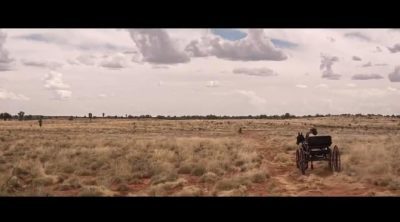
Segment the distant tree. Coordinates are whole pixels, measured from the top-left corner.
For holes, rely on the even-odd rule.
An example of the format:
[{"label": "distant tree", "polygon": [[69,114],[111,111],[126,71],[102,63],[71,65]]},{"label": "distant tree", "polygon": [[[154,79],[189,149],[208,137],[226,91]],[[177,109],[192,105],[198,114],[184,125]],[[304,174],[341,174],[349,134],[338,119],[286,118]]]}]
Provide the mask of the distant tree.
[{"label": "distant tree", "polygon": [[283,116],[284,120],[285,119],[291,118],[291,117],[290,113],[285,113]]},{"label": "distant tree", "polygon": [[21,122],[23,120],[24,116],[25,113],[22,111],[21,110],[18,114],[18,118]]},{"label": "distant tree", "polygon": [[73,119],[73,116],[71,116],[67,119],[70,121],[74,120]]},{"label": "distant tree", "polygon": [[12,115],[8,114],[10,113],[4,112],[6,113],[1,113],[0,115],[0,119],[3,119],[5,121],[12,118]]},{"label": "distant tree", "polygon": [[104,118],[105,117],[105,113],[102,113],[102,117]]}]

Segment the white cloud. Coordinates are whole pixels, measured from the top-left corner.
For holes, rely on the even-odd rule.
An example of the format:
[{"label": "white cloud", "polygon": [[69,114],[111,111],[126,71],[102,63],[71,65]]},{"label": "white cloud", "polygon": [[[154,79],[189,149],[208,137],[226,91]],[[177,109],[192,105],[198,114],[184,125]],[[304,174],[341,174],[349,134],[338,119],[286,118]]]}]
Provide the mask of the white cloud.
[{"label": "white cloud", "polygon": [[278,74],[273,71],[273,70],[266,68],[235,68],[233,71],[233,73],[238,74],[248,75],[255,76],[264,76],[262,77],[271,76],[275,76]]},{"label": "white cloud", "polygon": [[239,90],[235,91],[241,95],[245,96],[249,101],[249,103],[255,106],[257,106],[262,105],[266,103],[266,99],[263,98],[259,96],[253,91],[241,90]]},{"label": "white cloud", "polygon": [[346,86],[354,88],[352,87],[356,87],[356,84],[351,83],[347,83],[349,84],[346,84]]},{"label": "white cloud", "polygon": [[70,98],[72,96],[72,92],[69,90],[57,90],[53,91],[56,93],[56,99],[63,100]]},{"label": "white cloud", "polygon": [[341,75],[334,73],[332,67],[334,63],[339,61],[339,58],[335,56],[325,55],[327,54],[321,54],[321,60],[320,69],[324,71],[323,72],[322,78],[326,78],[332,80],[336,80],[340,79]]},{"label": "white cloud", "polygon": [[68,89],[70,86],[64,83],[62,79],[62,73],[57,72],[53,71],[51,71],[45,75],[45,88],[50,89]]},{"label": "white cloud", "polygon": [[83,54],[79,56],[75,59],[80,63],[88,66],[94,66],[96,63],[96,59],[98,58],[94,55],[88,54]]},{"label": "white cloud", "polygon": [[68,84],[64,83],[62,77],[62,73],[57,72],[53,71],[50,71],[50,72],[46,74],[44,79],[45,83],[44,87],[47,89],[51,90],[55,95],[55,99],[59,99],[61,100],[69,98],[72,96],[72,92],[69,90],[70,86]]},{"label": "white cloud", "polygon": [[4,46],[7,36],[1,29],[0,31],[0,71],[6,71],[11,70],[11,68],[10,66],[13,61],[14,60],[10,58],[9,53],[4,47]]},{"label": "white cloud", "polygon": [[297,84],[296,87],[299,88],[304,88],[302,89],[308,88],[308,86],[303,84]]},{"label": "white cloud", "polygon": [[389,80],[392,82],[400,82],[400,66],[396,66],[394,72],[390,73],[388,76]]},{"label": "white cloud", "polygon": [[210,54],[215,56],[219,58],[237,61],[237,60],[246,61],[258,61],[265,60],[278,61],[285,60],[289,57],[282,51],[276,48],[268,37],[267,37],[262,29],[250,29],[247,33],[246,37],[237,41],[230,41],[224,40],[220,38],[215,38],[210,41],[211,46],[212,46]]},{"label": "white cloud", "polygon": [[210,55],[210,46],[209,39],[206,37],[202,37],[200,41],[198,40],[192,40],[185,48],[185,52],[187,52],[189,56],[194,57],[205,57]]},{"label": "white cloud", "polygon": [[214,88],[215,87],[219,87],[220,85],[221,84],[217,81],[208,81],[206,85],[206,87]]},{"label": "white cloud", "polygon": [[391,86],[387,87],[387,90],[394,92],[398,91],[398,89],[397,88],[389,87]]},{"label": "white cloud", "polygon": [[61,63],[52,61],[40,60],[36,59],[32,60],[28,59],[22,59],[21,61],[23,65],[28,66],[30,66],[44,68],[55,69],[60,68],[64,65]]},{"label": "white cloud", "polygon": [[0,99],[7,100],[7,99],[10,100],[28,100],[30,99],[26,96],[21,94],[17,94],[9,91],[5,89],[0,88]]},{"label": "white cloud", "polygon": [[129,32],[132,39],[136,45],[143,57],[143,61],[151,63],[160,64],[165,64],[186,63],[190,61],[190,58],[184,52],[179,50],[174,40],[170,38],[169,34],[165,30],[159,29],[130,29]]},{"label": "white cloud", "polygon": [[124,54],[122,53],[118,53],[113,55],[108,56],[104,56],[106,57],[100,62],[100,66],[107,68],[113,69],[117,69],[126,68],[128,65],[128,60]]}]

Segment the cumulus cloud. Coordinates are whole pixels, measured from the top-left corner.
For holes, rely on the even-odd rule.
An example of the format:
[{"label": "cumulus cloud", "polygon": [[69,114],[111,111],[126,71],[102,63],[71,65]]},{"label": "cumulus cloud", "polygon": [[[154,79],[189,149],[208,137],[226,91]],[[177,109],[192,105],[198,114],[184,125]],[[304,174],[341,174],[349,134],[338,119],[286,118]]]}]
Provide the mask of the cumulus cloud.
[{"label": "cumulus cloud", "polygon": [[334,73],[332,67],[334,63],[339,61],[339,58],[335,56],[325,55],[327,54],[321,54],[321,59],[320,70],[323,70],[322,77],[330,80],[336,80],[340,79],[341,75]]},{"label": "cumulus cloud", "polygon": [[389,86],[388,88],[387,86],[387,90],[394,92],[397,92],[398,90],[399,89],[395,88]]},{"label": "cumulus cloud", "polygon": [[396,66],[394,72],[390,73],[388,76],[389,80],[392,82],[400,82],[400,66]]},{"label": "cumulus cloud", "polygon": [[63,81],[62,77],[62,73],[57,72],[53,71],[51,71],[45,75],[44,82],[44,87],[49,90],[53,92],[55,95],[55,99],[59,99],[62,100],[70,98],[72,96],[72,92],[69,90],[70,86]]},{"label": "cumulus cloud", "polygon": [[190,61],[190,59],[188,55],[182,51],[179,50],[174,40],[170,38],[169,34],[165,30],[159,29],[130,29],[129,32],[132,40],[133,40],[143,57],[143,61],[151,63],[160,64],[165,64],[186,63]]},{"label": "cumulus cloud", "polygon": [[353,38],[365,41],[369,41],[367,42],[371,41],[370,37],[369,37],[366,35],[360,32],[352,32],[348,33],[344,33],[346,34],[344,36],[349,38]]},{"label": "cumulus cloud", "polygon": [[6,33],[5,33],[0,30],[0,71],[6,71],[11,70],[11,63],[14,61],[12,60],[14,59],[10,58],[9,53],[4,47],[5,42],[7,37]]},{"label": "cumulus cloud", "polygon": [[302,89],[308,88],[308,86],[303,84],[297,84],[296,87],[299,88],[304,88]]},{"label": "cumulus cloud", "polygon": [[261,76],[265,77],[270,76],[276,76],[277,74],[272,70],[268,68],[235,68],[232,73],[239,74],[254,76]]},{"label": "cumulus cloud", "polygon": [[245,96],[249,101],[249,103],[255,106],[258,106],[266,103],[266,100],[263,98],[257,95],[254,91],[238,90],[236,92],[241,95]]},{"label": "cumulus cloud", "polygon": [[95,55],[87,54],[83,54],[79,56],[75,60],[81,64],[83,64],[89,66],[93,66],[97,63],[96,62],[97,57]]},{"label": "cumulus cloud", "polygon": [[30,99],[26,96],[21,94],[17,94],[9,91],[5,89],[0,88],[0,99],[5,100],[28,100]]},{"label": "cumulus cloud", "polygon": [[30,66],[44,68],[55,69],[60,68],[64,65],[62,63],[54,62],[55,61],[38,60],[30,60],[25,59],[21,60],[22,64],[26,66]]},{"label": "cumulus cloud", "polygon": [[370,62],[367,63],[362,65],[362,67],[371,67],[372,65],[372,63]]},{"label": "cumulus cloud", "polygon": [[400,44],[396,44],[392,47],[387,47],[388,49],[391,53],[395,53],[400,52]]},{"label": "cumulus cloud", "polygon": [[362,61],[362,59],[361,58],[357,56],[353,56],[352,59],[354,61]]},{"label": "cumulus cloud", "polygon": [[208,81],[206,85],[206,87],[214,88],[215,87],[219,87],[220,85],[221,84],[217,81]]},{"label": "cumulus cloud", "polygon": [[352,79],[355,80],[364,80],[379,79],[383,79],[383,76],[382,76],[378,74],[356,74],[352,76]]},{"label": "cumulus cloud", "polygon": [[203,37],[200,41],[198,40],[192,40],[185,48],[185,52],[187,52],[189,56],[194,57],[205,57],[210,55],[210,53],[209,42],[207,38]]},{"label": "cumulus cloud", "polygon": [[69,90],[57,90],[53,91],[56,93],[56,99],[63,100],[70,98],[72,96],[72,92]]},{"label": "cumulus cloud", "polygon": [[128,66],[128,62],[127,59],[123,53],[118,53],[114,55],[108,55],[103,58],[103,61],[100,62],[100,66],[111,69],[119,69],[124,68]]},{"label": "cumulus cloud", "polygon": [[289,57],[282,51],[276,48],[268,37],[267,37],[262,29],[250,29],[247,36],[245,38],[235,41],[227,41],[220,38],[215,38],[210,41],[211,47],[211,54],[219,58],[237,61],[237,60],[246,61],[258,61],[265,60],[278,61],[285,60]]}]

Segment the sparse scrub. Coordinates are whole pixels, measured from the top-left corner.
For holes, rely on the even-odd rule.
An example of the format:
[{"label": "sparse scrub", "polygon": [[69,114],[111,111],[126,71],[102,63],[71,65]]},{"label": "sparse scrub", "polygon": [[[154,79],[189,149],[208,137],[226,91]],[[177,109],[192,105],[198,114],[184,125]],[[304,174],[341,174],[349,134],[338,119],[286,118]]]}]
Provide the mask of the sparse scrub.
[{"label": "sparse scrub", "polygon": [[[357,118],[357,123],[349,121],[347,117],[332,117],[327,118],[292,119],[212,120],[143,120],[99,118],[88,124],[88,119],[74,118],[73,123],[67,119],[47,119],[43,128],[31,127],[32,121],[0,121],[0,182],[2,195],[124,195],[175,195],[179,196],[218,195],[251,195],[255,186],[262,195],[285,194],[295,191],[283,187],[296,182],[296,189],[302,194],[311,189],[318,189],[324,193],[323,185],[333,187],[337,184],[348,183],[354,187],[371,186],[378,186],[386,191],[400,194],[399,185],[400,172],[399,123],[380,118]],[[338,174],[326,174],[326,166],[318,165],[302,183],[294,164],[295,136],[298,130],[306,130],[310,126],[318,125],[319,133],[332,135],[334,143],[338,145],[342,153],[342,172]],[[280,183],[275,177],[289,177],[287,181]],[[243,127],[245,133],[238,135],[238,127]],[[300,186],[307,181],[308,188]],[[136,133],[131,133],[134,124]],[[276,171],[268,171],[271,166]]]}]

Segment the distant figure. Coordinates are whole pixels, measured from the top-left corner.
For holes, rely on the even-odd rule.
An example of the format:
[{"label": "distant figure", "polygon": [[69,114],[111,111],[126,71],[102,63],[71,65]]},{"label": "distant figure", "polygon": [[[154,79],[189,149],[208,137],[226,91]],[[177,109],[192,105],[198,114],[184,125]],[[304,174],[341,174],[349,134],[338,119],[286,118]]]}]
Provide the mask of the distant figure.
[{"label": "distant figure", "polygon": [[314,135],[314,136],[318,134],[317,129],[313,127],[313,128],[310,129],[309,132],[306,133],[306,139],[308,142],[308,138],[310,137],[310,134]]},{"label": "distant figure", "polygon": [[42,127],[42,117],[40,117],[38,121],[39,122],[39,126]]}]

